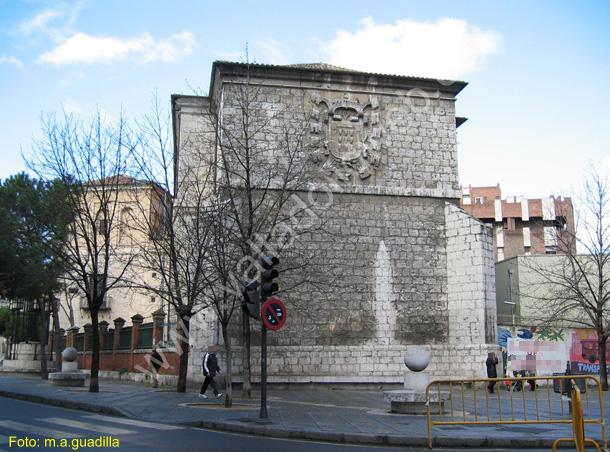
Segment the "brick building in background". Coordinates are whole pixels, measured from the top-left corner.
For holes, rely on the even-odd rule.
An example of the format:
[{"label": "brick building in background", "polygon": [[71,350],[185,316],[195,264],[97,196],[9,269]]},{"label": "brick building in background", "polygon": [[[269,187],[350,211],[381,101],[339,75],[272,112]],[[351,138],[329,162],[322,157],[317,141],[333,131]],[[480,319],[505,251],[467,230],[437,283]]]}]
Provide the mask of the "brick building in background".
[{"label": "brick building in background", "polygon": [[574,234],[574,217],[571,199],[551,196],[547,198],[537,199],[529,199],[518,196],[510,196],[502,199],[500,184],[494,187],[474,187],[470,185],[462,188],[462,196],[459,204],[464,210],[493,228],[493,237],[494,255],[496,262],[519,255],[552,254],[560,253],[566,249],[562,247],[563,239]]}]

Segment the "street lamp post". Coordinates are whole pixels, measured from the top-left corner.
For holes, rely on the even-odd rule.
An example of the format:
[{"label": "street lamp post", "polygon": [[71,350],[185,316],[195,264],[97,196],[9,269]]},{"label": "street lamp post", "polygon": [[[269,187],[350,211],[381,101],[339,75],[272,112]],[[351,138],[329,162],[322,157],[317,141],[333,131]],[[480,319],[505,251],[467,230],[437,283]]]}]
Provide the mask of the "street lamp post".
[{"label": "street lamp post", "polygon": [[516,336],[515,313],[516,302],[514,300],[513,302],[512,289],[512,285],[513,269],[509,268],[508,271],[508,280],[509,288],[508,297],[508,301],[504,301],[505,304],[511,305],[513,335]]},{"label": "street lamp post", "polygon": [[503,301],[503,303],[511,306],[512,322],[512,329],[513,335],[516,335],[515,315],[515,310],[516,302],[510,301]]}]

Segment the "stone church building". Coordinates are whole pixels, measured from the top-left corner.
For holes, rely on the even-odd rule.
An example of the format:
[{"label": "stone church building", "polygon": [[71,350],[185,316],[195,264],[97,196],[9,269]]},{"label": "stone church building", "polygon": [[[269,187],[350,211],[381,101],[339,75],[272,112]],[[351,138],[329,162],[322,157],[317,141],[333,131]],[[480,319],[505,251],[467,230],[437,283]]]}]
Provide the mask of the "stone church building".
[{"label": "stone church building", "polygon": [[[311,232],[299,246],[309,252],[311,279],[331,278],[323,287],[299,288],[281,295],[288,308],[288,321],[282,330],[269,333],[268,373],[270,382],[402,383],[405,370],[403,359],[406,344],[430,344],[433,353],[429,369],[435,378],[484,376],[486,353],[496,349],[496,318],[492,237],[489,229],[459,208],[460,193],[455,130],[464,119],[455,116],[455,100],[465,83],[431,79],[359,72],[323,64],[281,66],[217,62],[213,64],[209,96],[172,96],[177,180],[201,154],[218,152],[211,140],[204,141],[193,138],[211,134],[204,119],[210,112],[228,122],[235,114],[232,94],[248,85],[258,91],[253,113],[262,117],[278,111],[289,121],[304,117],[306,150],[300,155],[318,169],[319,177],[309,185],[310,193],[333,200],[312,210],[324,221],[325,231]],[[207,346],[221,338],[213,314],[209,310],[190,332],[192,350],[189,378],[200,379],[200,359]],[[253,380],[258,380],[258,341],[253,335]],[[280,122],[269,121],[266,137],[272,141],[280,135],[273,130]],[[235,377],[239,382],[240,347],[235,339]]]}]

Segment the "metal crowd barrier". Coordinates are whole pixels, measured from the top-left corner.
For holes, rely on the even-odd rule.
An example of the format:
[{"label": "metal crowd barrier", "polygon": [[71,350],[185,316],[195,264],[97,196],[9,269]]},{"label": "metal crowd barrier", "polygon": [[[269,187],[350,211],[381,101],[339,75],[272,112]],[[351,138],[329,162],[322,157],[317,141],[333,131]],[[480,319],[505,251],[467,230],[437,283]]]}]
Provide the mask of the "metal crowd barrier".
[{"label": "metal crowd barrier", "polygon": [[[430,382],[426,389],[428,436],[428,447],[433,448],[433,426],[465,425],[540,424],[572,424],[574,434],[574,438],[560,438],[553,444],[554,448],[562,442],[574,442],[579,451],[584,451],[584,443],[594,444],[600,450],[596,441],[585,438],[585,429],[587,425],[599,425],[604,450],[608,450],[604,418],[603,395],[599,379],[591,375],[565,376],[472,379],[458,380],[438,380]],[[489,392],[488,385],[495,381],[493,392]],[[431,393],[436,393],[433,401],[431,401]]]}]

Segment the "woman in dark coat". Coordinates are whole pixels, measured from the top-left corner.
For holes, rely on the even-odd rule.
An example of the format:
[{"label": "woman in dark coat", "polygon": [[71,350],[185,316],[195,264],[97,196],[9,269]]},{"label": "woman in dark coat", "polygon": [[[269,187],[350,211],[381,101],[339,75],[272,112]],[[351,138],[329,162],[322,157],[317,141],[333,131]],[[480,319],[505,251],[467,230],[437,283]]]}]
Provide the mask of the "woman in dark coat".
[{"label": "woman in dark coat", "polygon": [[[497,378],[497,373],[496,366],[498,363],[498,359],[494,353],[490,351],[486,360],[487,376],[489,378]],[[494,393],[494,387],[497,381],[490,381],[488,384],[488,389],[489,393]]]}]

